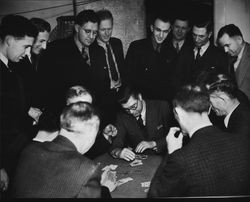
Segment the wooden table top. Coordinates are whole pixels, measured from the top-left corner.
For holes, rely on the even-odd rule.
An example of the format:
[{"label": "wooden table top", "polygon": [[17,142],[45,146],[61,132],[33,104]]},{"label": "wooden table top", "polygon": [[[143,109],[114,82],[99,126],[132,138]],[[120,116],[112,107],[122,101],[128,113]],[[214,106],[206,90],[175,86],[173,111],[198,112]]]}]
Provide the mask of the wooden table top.
[{"label": "wooden table top", "polygon": [[100,162],[101,164],[101,168],[112,164],[114,165],[118,165],[118,166],[115,171],[117,172],[117,180],[118,180],[129,177],[133,178],[134,179],[130,181],[119,186],[112,192],[111,193],[112,198],[146,198],[148,189],[147,187],[142,187],[141,183],[151,181],[152,178],[156,170],[160,164],[162,159],[163,158],[159,155],[147,155],[147,158],[142,160],[143,165],[139,165],[133,167],[128,164],[132,163],[121,159],[116,159],[111,156],[109,154],[105,154],[95,159],[95,162]]}]

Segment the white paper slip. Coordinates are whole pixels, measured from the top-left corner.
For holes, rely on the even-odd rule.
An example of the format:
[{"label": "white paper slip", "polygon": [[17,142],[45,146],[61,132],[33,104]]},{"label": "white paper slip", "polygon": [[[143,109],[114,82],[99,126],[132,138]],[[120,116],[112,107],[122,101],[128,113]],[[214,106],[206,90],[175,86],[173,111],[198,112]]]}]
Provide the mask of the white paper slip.
[{"label": "white paper slip", "polygon": [[141,182],[141,186],[144,187],[150,187],[150,181],[146,181],[148,182]]},{"label": "white paper slip", "polygon": [[124,178],[117,181],[117,186],[119,186],[132,180],[134,179],[130,177],[126,177],[128,178]]}]

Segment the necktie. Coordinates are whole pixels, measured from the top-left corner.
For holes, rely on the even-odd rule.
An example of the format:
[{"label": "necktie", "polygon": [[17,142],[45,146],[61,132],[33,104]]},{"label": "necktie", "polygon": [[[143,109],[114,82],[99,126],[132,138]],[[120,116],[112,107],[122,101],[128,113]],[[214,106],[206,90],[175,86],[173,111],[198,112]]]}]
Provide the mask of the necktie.
[{"label": "necktie", "polygon": [[176,43],[176,46],[175,46],[177,54],[180,50],[179,43]]},{"label": "necktie", "polygon": [[201,56],[200,53],[201,47],[197,47],[197,51],[196,60],[199,60]]},{"label": "necktie", "polygon": [[158,44],[156,46],[156,50],[159,54],[160,52],[161,46],[162,45]]},{"label": "necktie", "polygon": [[117,71],[116,70],[115,65],[111,51],[110,44],[106,44],[108,59],[109,66],[110,68],[111,76],[114,81],[117,81],[118,79]]},{"label": "necktie", "polygon": [[138,119],[137,122],[140,128],[142,129],[146,126],[144,126],[141,114],[140,114]]},{"label": "necktie", "polygon": [[87,62],[88,58],[88,54],[86,48],[84,46],[82,49],[82,55],[85,61]]}]

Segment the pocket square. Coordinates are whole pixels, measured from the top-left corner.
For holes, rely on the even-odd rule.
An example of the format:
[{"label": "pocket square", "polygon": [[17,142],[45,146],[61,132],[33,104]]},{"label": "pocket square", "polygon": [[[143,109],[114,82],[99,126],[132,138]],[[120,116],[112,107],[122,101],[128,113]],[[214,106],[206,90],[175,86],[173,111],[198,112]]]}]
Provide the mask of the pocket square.
[{"label": "pocket square", "polygon": [[157,126],[157,130],[161,129],[163,127],[162,123],[161,125]]}]

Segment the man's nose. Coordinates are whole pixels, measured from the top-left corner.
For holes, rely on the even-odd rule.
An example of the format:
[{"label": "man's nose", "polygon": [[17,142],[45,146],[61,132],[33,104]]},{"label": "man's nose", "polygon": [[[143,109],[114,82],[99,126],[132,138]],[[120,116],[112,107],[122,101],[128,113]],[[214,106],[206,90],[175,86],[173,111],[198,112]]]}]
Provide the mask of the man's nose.
[{"label": "man's nose", "polygon": [[224,50],[227,54],[228,50],[228,47],[224,47]]}]

